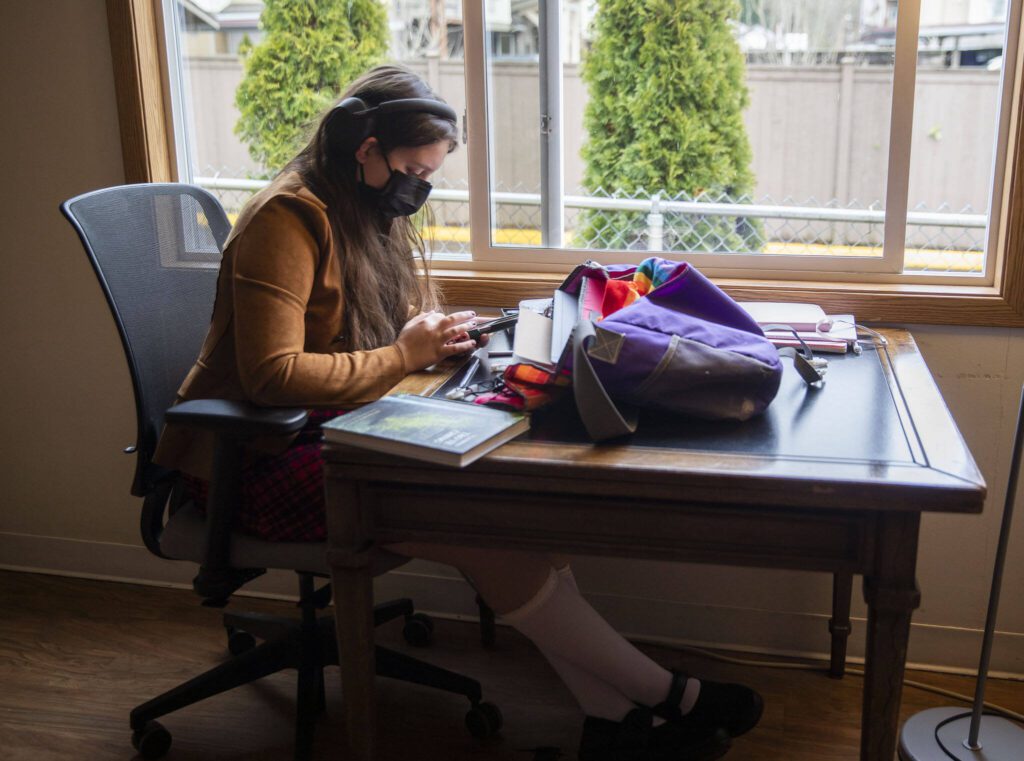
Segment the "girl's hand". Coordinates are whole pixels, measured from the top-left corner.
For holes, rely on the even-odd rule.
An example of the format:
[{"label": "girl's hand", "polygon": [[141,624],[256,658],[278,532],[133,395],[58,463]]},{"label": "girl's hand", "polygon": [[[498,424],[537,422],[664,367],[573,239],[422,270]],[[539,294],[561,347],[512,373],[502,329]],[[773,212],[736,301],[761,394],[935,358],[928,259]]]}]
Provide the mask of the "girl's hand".
[{"label": "girl's hand", "polygon": [[447,357],[475,350],[477,343],[469,339],[465,332],[476,325],[475,312],[469,311],[459,312],[448,315],[434,311],[421,313],[409,320],[402,329],[396,343],[405,358],[406,372],[412,372],[426,368]]},{"label": "girl's hand", "polygon": [[[490,338],[490,334],[483,334],[476,341],[476,347],[483,347],[488,345]],[[452,343],[467,341],[470,341],[468,334],[469,333],[464,332],[452,339]]]}]

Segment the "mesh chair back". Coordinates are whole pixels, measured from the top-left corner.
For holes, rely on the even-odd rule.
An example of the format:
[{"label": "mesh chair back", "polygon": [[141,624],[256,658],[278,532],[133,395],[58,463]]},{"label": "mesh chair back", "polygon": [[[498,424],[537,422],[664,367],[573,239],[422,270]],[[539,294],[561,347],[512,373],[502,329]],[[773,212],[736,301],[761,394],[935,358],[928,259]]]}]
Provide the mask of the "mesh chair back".
[{"label": "mesh chair back", "polygon": [[119,330],[131,374],[135,394],[138,428],[136,445],[137,463],[132,493],[144,497],[166,472],[150,463],[166,409],[173,403],[177,390],[198,355],[210,322],[222,248],[231,226],[217,199],[201,188],[180,184],[148,184],[116,187],[88,193],[62,203],[61,210],[76,229],[95,270]]}]

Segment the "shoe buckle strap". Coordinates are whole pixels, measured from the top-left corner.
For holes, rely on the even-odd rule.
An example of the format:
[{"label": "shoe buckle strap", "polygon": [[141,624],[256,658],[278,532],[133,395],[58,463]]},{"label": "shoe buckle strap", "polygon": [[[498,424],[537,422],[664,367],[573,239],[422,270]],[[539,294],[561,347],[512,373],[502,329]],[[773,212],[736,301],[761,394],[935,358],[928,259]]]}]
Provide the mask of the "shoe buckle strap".
[{"label": "shoe buckle strap", "polygon": [[666,720],[678,720],[682,716],[680,706],[688,679],[687,675],[678,671],[672,670],[672,679],[668,693],[664,701],[654,706],[651,710],[654,715]]}]

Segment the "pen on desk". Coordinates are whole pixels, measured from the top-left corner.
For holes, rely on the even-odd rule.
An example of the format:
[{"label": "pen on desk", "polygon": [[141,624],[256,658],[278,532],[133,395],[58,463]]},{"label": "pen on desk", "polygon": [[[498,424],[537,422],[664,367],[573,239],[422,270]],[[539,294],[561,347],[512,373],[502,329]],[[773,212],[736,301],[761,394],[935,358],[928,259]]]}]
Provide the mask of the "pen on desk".
[{"label": "pen on desk", "polygon": [[515,353],[512,351],[492,351],[488,353],[488,359],[495,358],[505,358],[512,357]]}]

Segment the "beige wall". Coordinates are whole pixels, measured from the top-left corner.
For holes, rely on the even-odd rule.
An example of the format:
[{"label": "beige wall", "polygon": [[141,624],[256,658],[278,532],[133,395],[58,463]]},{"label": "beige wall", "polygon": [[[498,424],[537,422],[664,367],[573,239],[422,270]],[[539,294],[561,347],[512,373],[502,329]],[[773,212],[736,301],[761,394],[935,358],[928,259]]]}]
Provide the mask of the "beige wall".
[{"label": "beige wall", "polygon": [[0,380],[4,411],[0,445],[4,505],[0,515],[0,531],[110,541],[136,541],[129,517],[135,504],[122,488],[132,471],[128,456],[116,454],[134,438],[134,427],[128,374],[107,308],[73,231],[58,212],[58,203],[73,195],[124,180],[104,0],[63,0],[44,3],[2,3],[0,17],[4,116],[0,121],[0,147],[5,178],[0,203],[3,254],[0,306],[9,351]]},{"label": "beige wall", "polygon": [[[57,211],[58,202],[75,194],[122,181],[117,119],[103,0],[55,0],[45,3],[6,3],[0,6],[0,28],[7,32],[0,54],[5,116],[0,122],[0,146],[6,178],[0,203],[3,237],[0,311],[8,351],[0,382],[4,403],[0,442],[0,566],[162,581],[187,581],[188,569],[153,559],[137,545],[137,502],[127,494],[133,463],[119,451],[134,439],[133,402],[119,344],[101,295],[75,236]],[[987,513],[980,517],[929,517],[925,519],[920,566],[923,605],[914,623],[912,660],[970,667],[976,656],[1007,469],[1014,414],[1024,374],[1024,342],[1016,329],[912,327],[946,398],[992,489]],[[829,586],[826,577],[803,574],[588,559],[578,562],[580,583],[596,604],[627,632],[670,639],[708,641],[758,649],[825,651]],[[1024,520],[1021,515],[1014,535],[994,662],[998,668],[1024,674]],[[425,609],[470,613],[473,597],[452,571],[418,564],[381,582],[382,592],[411,591]],[[855,637],[863,637],[863,624],[856,624]],[[276,579],[266,588],[285,589]]]}]

